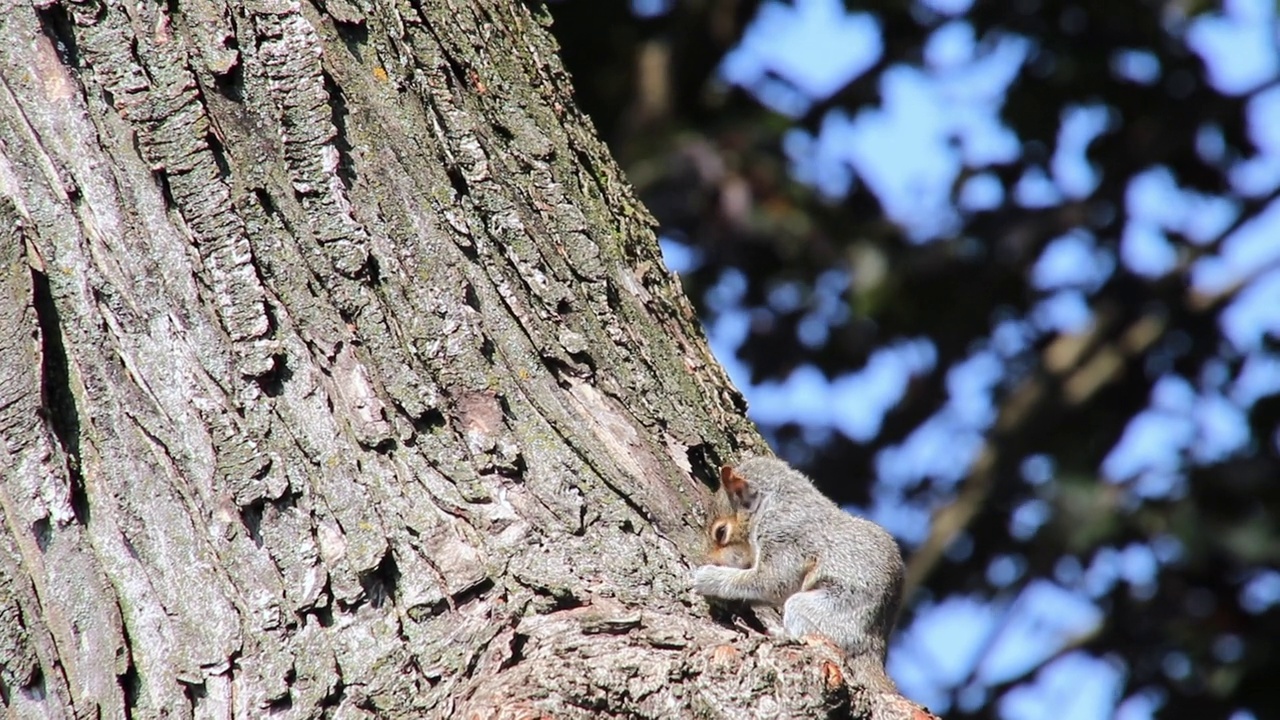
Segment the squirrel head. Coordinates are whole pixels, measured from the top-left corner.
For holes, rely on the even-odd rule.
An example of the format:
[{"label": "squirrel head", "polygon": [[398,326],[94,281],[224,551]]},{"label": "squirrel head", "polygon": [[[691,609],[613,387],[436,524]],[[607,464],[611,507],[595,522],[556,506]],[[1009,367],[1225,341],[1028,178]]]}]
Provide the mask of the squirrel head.
[{"label": "squirrel head", "polygon": [[747,532],[747,525],[739,515],[727,515],[713,518],[707,527],[709,546],[706,558],[708,564],[719,565],[744,569],[750,568],[753,563],[753,554]]}]

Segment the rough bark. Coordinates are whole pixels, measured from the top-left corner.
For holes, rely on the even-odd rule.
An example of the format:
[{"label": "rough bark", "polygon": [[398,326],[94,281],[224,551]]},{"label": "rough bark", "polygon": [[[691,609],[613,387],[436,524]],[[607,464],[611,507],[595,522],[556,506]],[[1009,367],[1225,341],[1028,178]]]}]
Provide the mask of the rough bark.
[{"label": "rough bark", "polygon": [[539,11],[508,0],[474,2],[226,0],[0,2],[0,504],[0,693],[11,717],[625,717],[860,716],[874,705],[819,648],[780,644],[713,622],[686,582],[713,465],[763,445],[743,417],[743,403],[709,354],[692,312],[658,254],[648,218],[574,103]]}]

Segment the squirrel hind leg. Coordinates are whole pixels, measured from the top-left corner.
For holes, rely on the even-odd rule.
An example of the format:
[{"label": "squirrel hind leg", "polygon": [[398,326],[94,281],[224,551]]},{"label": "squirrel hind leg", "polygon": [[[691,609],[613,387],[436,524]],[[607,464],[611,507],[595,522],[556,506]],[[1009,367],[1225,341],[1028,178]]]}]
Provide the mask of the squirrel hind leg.
[{"label": "squirrel hind leg", "polygon": [[783,625],[787,635],[797,640],[811,634],[827,638],[851,656],[879,650],[880,641],[868,635],[871,630],[861,612],[837,592],[826,587],[792,594],[785,602],[783,608]]},{"label": "squirrel hind leg", "polygon": [[825,589],[817,589],[792,594],[783,604],[783,627],[790,637],[798,639],[807,635],[822,634],[821,627],[832,624],[825,621],[834,610],[832,601]]}]

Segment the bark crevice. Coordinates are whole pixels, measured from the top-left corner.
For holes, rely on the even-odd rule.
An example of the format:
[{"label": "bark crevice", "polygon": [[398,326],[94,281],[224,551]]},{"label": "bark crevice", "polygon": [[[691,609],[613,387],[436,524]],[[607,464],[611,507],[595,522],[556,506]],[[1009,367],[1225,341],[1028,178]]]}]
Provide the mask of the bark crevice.
[{"label": "bark crevice", "polygon": [[62,337],[62,329],[57,307],[53,300],[48,278],[44,273],[31,269],[32,305],[39,329],[40,349],[40,381],[42,414],[65,459],[66,473],[68,484],[68,501],[77,522],[84,524],[90,520],[90,509],[80,469],[80,417],[71,383],[68,355]]}]

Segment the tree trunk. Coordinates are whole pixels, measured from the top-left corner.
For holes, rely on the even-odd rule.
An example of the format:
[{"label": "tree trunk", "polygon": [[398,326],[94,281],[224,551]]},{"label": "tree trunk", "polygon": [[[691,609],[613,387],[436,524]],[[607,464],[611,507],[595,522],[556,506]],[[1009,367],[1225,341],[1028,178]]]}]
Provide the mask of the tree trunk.
[{"label": "tree trunk", "polygon": [[574,103],[540,13],[510,0],[403,2],[380,0],[184,0],[0,2],[0,503],[0,693],[11,717],[632,717],[855,716],[867,709],[817,648],[780,644],[715,623],[687,583],[713,466],[764,446],[743,416],[743,403],[708,352],[692,310],[660,260],[648,217]]}]

